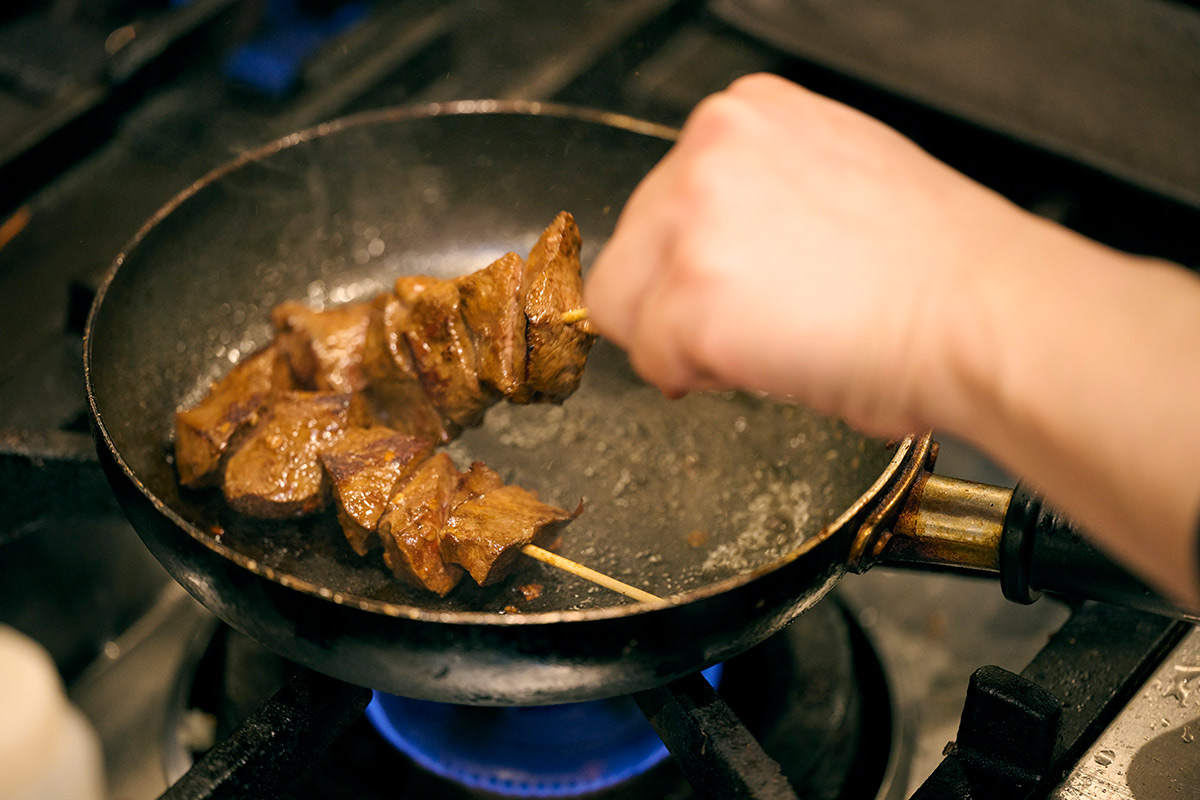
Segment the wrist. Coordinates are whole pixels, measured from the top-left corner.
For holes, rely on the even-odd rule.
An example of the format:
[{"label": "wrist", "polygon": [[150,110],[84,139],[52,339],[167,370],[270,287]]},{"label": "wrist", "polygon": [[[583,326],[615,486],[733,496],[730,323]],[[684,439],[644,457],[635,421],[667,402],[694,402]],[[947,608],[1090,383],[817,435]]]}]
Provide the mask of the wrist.
[{"label": "wrist", "polygon": [[1111,354],[1113,332],[1098,324],[1113,317],[1128,290],[1130,258],[1019,209],[1006,226],[997,228],[977,249],[985,254],[972,270],[961,272],[953,304],[949,304],[950,330],[941,349],[936,389],[937,419],[930,419],[931,427],[940,427],[1008,460],[1027,448],[1048,445],[1066,436],[1076,412],[1093,400],[1085,393],[1104,384],[1105,353]]},{"label": "wrist", "polygon": [[1049,500],[1094,535],[1098,543],[1170,595],[1191,604],[1196,592],[1194,570],[1180,571],[1180,564],[1194,565],[1196,517],[1200,496],[1193,476],[1200,473],[1200,427],[1195,424],[1195,398],[1200,396],[1200,361],[1194,346],[1200,339],[1200,280],[1174,265],[1120,253],[1041,220],[1028,220],[1031,226],[991,252],[986,269],[971,274],[965,297],[951,312],[957,333],[945,343],[939,389],[940,416],[930,424],[968,440],[1044,493]]},{"label": "wrist", "polygon": [[917,371],[922,376],[914,412],[922,428],[943,430],[990,451],[991,440],[1000,435],[1012,416],[1019,416],[1028,396],[1027,365],[1021,363],[1024,349],[1034,349],[1035,329],[1055,313],[1045,302],[1058,291],[1052,287],[1070,280],[1054,273],[1064,268],[1062,260],[1048,257],[1060,245],[1052,241],[1059,232],[1047,222],[1011,206],[985,224],[972,226],[961,247],[963,255],[956,270],[946,270],[938,286],[931,287],[930,312],[936,324],[925,327],[928,339],[917,349],[925,356]]}]

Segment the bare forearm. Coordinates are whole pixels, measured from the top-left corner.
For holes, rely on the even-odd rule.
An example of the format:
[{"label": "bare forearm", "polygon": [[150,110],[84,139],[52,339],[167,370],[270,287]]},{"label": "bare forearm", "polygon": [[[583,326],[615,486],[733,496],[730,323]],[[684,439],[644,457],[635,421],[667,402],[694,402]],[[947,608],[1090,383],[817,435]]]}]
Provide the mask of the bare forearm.
[{"label": "bare forearm", "polygon": [[939,406],[930,421],[974,442],[1034,485],[1096,537],[1098,542],[1179,601],[1198,609],[1196,529],[1200,506],[1200,278],[1174,265],[1118,253],[1040,221],[1031,221],[1009,263],[982,276],[975,288],[977,302],[960,324],[963,335],[952,343],[957,401]]}]

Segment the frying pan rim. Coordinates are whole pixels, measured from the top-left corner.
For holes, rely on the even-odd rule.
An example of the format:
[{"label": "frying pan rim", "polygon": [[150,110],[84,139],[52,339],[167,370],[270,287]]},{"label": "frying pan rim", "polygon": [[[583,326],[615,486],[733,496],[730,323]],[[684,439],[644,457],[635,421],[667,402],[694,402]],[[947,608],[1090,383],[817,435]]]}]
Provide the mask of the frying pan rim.
[{"label": "frying pan rim", "polygon": [[432,103],[376,109],[342,117],[279,138],[245,152],[205,173],[167,201],[134,233],[114,259],[102,279],[88,315],[83,338],[83,365],[88,407],[97,440],[102,441],[123,475],[164,517],[205,547],[261,578],[319,599],[387,616],[448,624],[502,626],[550,624],[619,618],[679,606],[714,596],[751,582],[794,561],[830,537],[871,502],[900,469],[915,440],[911,435],[897,444],[893,457],[874,483],[833,521],[788,553],[756,569],[654,602],[635,602],[590,609],[507,614],[471,611],[433,611],[344,592],[337,592],[277,570],[248,557],[205,532],[170,508],[141,480],[116,447],[98,407],[93,378],[93,336],[108,292],[130,253],[165,219],[193,196],[230,173],[289,148],[359,126],[424,118],[496,115],[541,116],[593,123],[671,141],[678,137],[678,129],[615,112],[569,104],[519,100],[482,99]]}]

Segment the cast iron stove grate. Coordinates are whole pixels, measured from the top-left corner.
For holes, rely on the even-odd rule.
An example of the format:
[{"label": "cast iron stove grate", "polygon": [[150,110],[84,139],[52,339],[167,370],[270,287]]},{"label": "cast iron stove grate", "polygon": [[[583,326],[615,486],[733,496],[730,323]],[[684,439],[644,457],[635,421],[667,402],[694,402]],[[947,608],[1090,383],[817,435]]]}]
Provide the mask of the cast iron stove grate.
[{"label": "cast iron stove grate", "polygon": [[[636,697],[681,766],[668,758],[611,786],[581,795],[598,800],[622,798],[767,797],[862,800],[897,797],[904,779],[897,766],[907,758],[897,743],[900,723],[881,663],[857,623],[838,603],[832,602],[814,608],[781,634],[724,664],[719,696],[698,674]],[[453,798],[496,797],[495,793],[440,776],[397,751],[359,714],[370,693],[302,670],[224,626],[218,630],[180,695],[189,699],[178,712],[193,719],[198,714],[214,718],[221,741],[163,797],[199,800],[248,792],[257,797],[273,796],[294,780],[284,796],[296,800],[331,796]],[[490,714],[520,715],[523,710],[442,707],[441,713],[458,719],[465,737]],[[506,796],[574,796],[515,781]],[[631,697],[610,701],[628,706],[619,713],[640,716]],[[284,687],[255,712],[256,704],[282,682]],[[747,743],[761,742],[759,756],[743,751]],[[329,743],[329,731],[335,727],[346,732]],[[270,727],[257,727],[253,719],[271,718]],[[695,738],[703,728],[706,741]]]}]

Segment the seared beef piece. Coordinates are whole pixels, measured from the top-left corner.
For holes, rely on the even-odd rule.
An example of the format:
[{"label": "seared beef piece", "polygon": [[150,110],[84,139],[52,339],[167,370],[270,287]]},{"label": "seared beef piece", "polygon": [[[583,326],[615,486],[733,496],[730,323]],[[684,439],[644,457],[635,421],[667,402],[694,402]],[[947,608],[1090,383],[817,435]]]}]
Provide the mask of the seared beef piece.
[{"label": "seared beef piece", "polygon": [[263,417],[228,460],[225,471],[223,489],[227,501],[237,511],[257,518],[284,518],[304,516],[324,508],[329,496],[329,481],[319,457],[322,451],[337,442],[348,428],[362,425],[365,420],[354,395],[295,391],[285,393],[271,403]]},{"label": "seared beef piece", "polygon": [[372,303],[364,302],[353,303],[318,311],[293,301],[287,301],[274,308],[271,316],[277,331],[276,342],[288,360],[293,374],[300,385],[315,390],[344,393],[362,390],[366,382],[361,365],[367,332],[373,314],[379,313]]},{"label": "seared beef piece", "polygon": [[440,415],[428,397],[417,373],[409,347],[403,333],[408,324],[408,310],[400,300],[390,294],[385,294],[376,299],[377,314],[373,315],[365,339],[362,367],[367,383],[364,393],[374,413],[388,426],[400,432],[434,443],[448,442],[451,437],[442,422]]},{"label": "seared beef piece", "polygon": [[350,544],[359,555],[365,555],[373,543],[377,526],[395,487],[433,450],[431,444],[382,426],[369,428],[351,428],[335,443],[321,453],[320,459],[330,478],[339,521]]},{"label": "seared beef piece", "polygon": [[521,287],[525,265],[519,255],[509,252],[483,269],[455,279],[459,293],[461,313],[468,326],[474,347],[479,381],[507,397],[514,394],[523,380],[525,371],[525,319],[521,294]]},{"label": "seared beef piece", "polygon": [[564,524],[574,517],[570,512],[539,501],[536,493],[516,486],[505,485],[486,489],[480,494],[463,500],[455,506],[441,533],[441,555],[447,563],[461,565],[479,585],[488,585],[501,580],[511,573],[519,558],[521,548],[530,543],[543,545],[552,540]]},{"label": "seared beef piece", "polygon": [[504,481],[497,472],[482,462],[478,461],[472,463],[470,469],[462,475],[456,493],[454,503],[455,507],[466,500],[479,496],[492,489],[498,488],[504,485]]},{"label": "seared beef piece", "polygon": [[446,453],[437,453],[419,464],[410,477],[391,498],[378,526],[378,533],[384,545],[384,560],[397,578],[403,582],[430,590],[444,597],[461,579],[464,573],[460,567],[445,563],[440,553],[439,536],[448,516],[462,476]]},{"label": "seared beef piece", "polygon": [[220,484],[222,455],[235,449],[236,440],[256,423],[272,395],[291,388],[293,384],[285,362],[274,345],[270,345],[239,363],[221,380],[213,383],[204,399],[194,407],[175,413],[175,462],[183,486],[195,487]]},{"label": "seared beef piece", "polygon": [[524,309],[527,319],[526,339],[527,356],[524,382],[512,398],[513,402],[526,403],[538,401],[561,402],[578,388],[587,356],[595,337],[587,323],[567,324],[562,321],[562,312],[583,307],[581,266],[579,260],[580,234],[572,216],[564,211],[546,228],[529,254],[523,279]]},{"label": "seared beef piece", "polygon": [[448,429],[452,431],[477,424],[495,397],[491,390],[480,385],[476,370],[475,348],[461,312],[458,288],[455,283],[427,276],[403,276],[395,281],[395,294],[408,310],[408,318],[403,333],[412,353],[414,365],[429,398],[441,415]]}]

